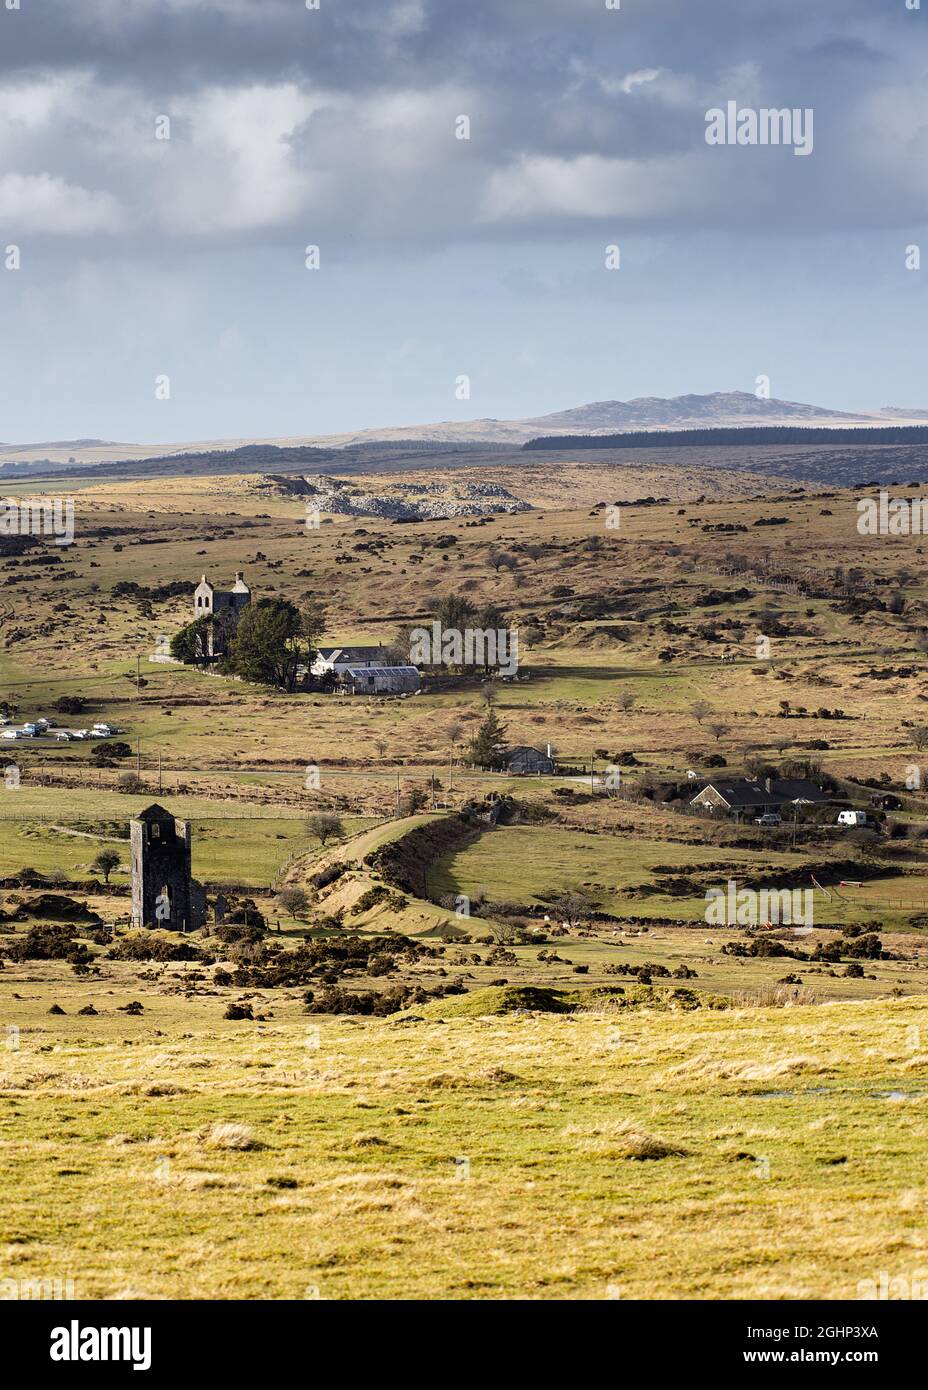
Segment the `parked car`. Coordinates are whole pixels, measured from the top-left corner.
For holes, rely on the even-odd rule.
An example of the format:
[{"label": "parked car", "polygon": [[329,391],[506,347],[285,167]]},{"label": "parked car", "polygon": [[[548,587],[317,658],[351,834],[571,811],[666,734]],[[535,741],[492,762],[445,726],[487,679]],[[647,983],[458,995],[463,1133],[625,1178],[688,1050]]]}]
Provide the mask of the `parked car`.
[{"label": "parked car", "polygon": [[55,737],[56,741],[72,741],[76,735],[67,730],[60,730],[56,732]]},{"label": "parked car", "polygon": [[836,824],[851,827],[861,827],[867,825],[867,816],[866,812],[857,810],[843,810],[839,812]]},{"label": "parked car", "polygon": [[772,826],[781,824],[781,817],[778,813],[768,812],[754,819],[754,824],[764,826]]},{"label": "parked car", "polygon": [[15,729],[4,729],[0,737],[7,740],[14,740],[20,737],[19,731]]}]

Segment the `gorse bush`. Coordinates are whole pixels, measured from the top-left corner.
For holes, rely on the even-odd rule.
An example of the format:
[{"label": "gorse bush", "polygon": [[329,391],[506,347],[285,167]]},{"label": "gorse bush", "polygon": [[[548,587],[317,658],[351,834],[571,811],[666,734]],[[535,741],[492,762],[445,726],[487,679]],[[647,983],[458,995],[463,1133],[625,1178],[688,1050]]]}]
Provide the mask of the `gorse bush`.
[{"label": "gorse bush", "polygon": [[214,957],[191,943],[183,940],[178,941],[155,933],[139,931],[119,939],[106,953],[107,959],[126,961],[198,961],[204,963],[213,963]]}]

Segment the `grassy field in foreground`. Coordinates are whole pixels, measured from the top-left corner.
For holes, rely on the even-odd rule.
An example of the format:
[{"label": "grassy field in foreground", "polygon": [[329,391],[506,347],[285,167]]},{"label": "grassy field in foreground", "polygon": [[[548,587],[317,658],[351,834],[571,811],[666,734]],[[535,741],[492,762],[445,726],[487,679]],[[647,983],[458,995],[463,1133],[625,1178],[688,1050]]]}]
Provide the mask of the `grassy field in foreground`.
[{"label": "grassy field in foreground", "polygon": [[[922,1178],[928,1123],[928,1001],[924,998],[780,1010],[381,1021],[305,1018],[295,995],[268,997],[265,1024],[221,1022],[217,999],[161,993],[127,975],[109,990],[43,963],[43,984],[31,969],[5,1001],[4,1023],[20,1027],[18,1050],[4,1051],[0,1079],[5,1200],[2,1278],[74,1278],[76,1297],[261,1298],[856,1298],[862,1279],[911,1273],[928,1261],[928,1207]],[[145,1004],[139,1018],[115,1012],[133,997]],[[99,1016],[73,1017],[92,996]],[[45,1013],[53,999],[67,1008],[65,1017]]]}]

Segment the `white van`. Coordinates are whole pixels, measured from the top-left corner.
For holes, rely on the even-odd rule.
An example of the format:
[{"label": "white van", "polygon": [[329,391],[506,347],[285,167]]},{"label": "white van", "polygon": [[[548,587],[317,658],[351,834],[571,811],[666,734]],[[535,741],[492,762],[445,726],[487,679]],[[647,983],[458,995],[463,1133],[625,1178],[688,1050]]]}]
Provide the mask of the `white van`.
[{"label": "white van", "polygon": [[838,825],[857,827],[866,826],[867,822],[867,815],[865,811],[847,810],[843,810],[838,814],[837,821]]}]

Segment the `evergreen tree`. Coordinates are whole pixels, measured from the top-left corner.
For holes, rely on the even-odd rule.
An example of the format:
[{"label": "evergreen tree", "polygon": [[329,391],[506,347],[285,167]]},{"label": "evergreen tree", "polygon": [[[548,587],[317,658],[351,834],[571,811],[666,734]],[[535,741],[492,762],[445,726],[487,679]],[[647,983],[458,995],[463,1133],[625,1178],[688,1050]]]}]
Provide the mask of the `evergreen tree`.
[{"label": "evergreen tree", "polygon": [[472,762],[480,767],[497,768],[502,765],[507,744],[505,727],[501,725],[494,710],[491,708],[468,747],[469,755]]},{"label": "evergreen tree", "polygon": [[303,642],[304,622],[299,609],[286,599],[261,599],[244,610],[239,620],[231,645],[228,664],[230,669],[246,679],[276,686],[289,692],[295,688],[298,665],[311,663],[314,654],[311,642]]},{"label": "evergreen tree", "polygon": [[208,648],[208,633],[210,628],[214,626],[216,619],[212,616],[204,616],[188,624],[173,636],[170,645],[170,656],[187,664],[198,664],[206,660]]}]

